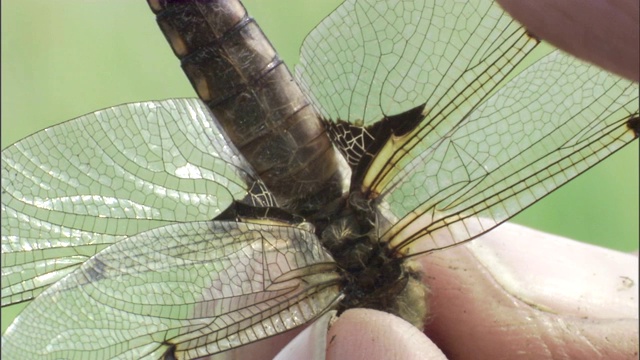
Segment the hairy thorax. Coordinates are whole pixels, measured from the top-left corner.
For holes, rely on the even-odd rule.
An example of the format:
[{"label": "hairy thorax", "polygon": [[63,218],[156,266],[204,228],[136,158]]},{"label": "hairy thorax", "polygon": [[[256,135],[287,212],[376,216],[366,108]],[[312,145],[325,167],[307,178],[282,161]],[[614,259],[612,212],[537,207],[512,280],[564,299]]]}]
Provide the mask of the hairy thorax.
[{"label": "hairy thorax", "polygon": [[404,259],[402,254],[389,248],[387,243],[380,242],[380,236],[386,228],[388,221],[357,193],[352,193],[342,214],[329,222],[329,224],[321,233],[322,242],[331,253],[337,263],[342,274],[344,299],[340,303],[339,312],[352,308],[370,308],[388,312],[400,316],[422,330],[427,312],[426,299],[428,290],[421,280],[421,270],[418,263]]}]

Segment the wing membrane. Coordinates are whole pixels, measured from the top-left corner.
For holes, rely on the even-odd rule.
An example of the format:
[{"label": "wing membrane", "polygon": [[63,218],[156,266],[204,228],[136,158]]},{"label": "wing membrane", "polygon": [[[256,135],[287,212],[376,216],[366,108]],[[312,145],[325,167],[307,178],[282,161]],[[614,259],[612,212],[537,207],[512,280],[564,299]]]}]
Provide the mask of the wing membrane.
[{"label": "wing membrane", "polygon": [[436,128],[425,137],[438,141],[423,141],[413,148],[401,147],[403,163],[393,165],[399,170],[393,173],[380,189],[382,199],[389,203],[391,213],[401,220],[384,236],[397,248],[402,248],[421,236],[429,243],[428,248],[433,250],[473,238],[503,222],[636,138],[635,134],[627,125],[628,120],[638,116],[638,86],[559,52],[554,52],[524,71],[498,91],[487,101],[452,128]]},{"label": "wing membrane", "polygon": [[496,86],[538,42],[491,1],[363,1],[347,0],[325,19],[308,35],[302,46],[300,65],[296,68],[297,78],[310,95],[319,112],[327,119],[342,120],[365,126],[380,120],[386,115],[396,115],[423,103],[430,118],[449,122],[448,113],[454,110],[459,112],[468,111]]},{"label": "wing membrane", "polygon": [[246,197],[252,181],[252,170],[227,142],[204,106],[196,100],[178,99],[159,102],[134,103],[101,110],[36,133],[4,149],[2,158],[2,306],[31,299],[49,285],[70,272],[95,253],[120,239],[169,222],[206,220],[211,219],[232,202]]},{"label": "wing membrane", "polygon": [[74,358],[90,352],[94,358],[162,358],[169,351],[177,358],[196,358],[220,352],[291,329],[313,319],[332,305],[339,297],[338,276],[332,259],[313,234],[298,228],[228,222],[210,222],[173,223],[128,238],[105,249],[83,264],[79,269],[50,287],[34,300],[13,323],[3,338],[2,355],[12,358]]}]

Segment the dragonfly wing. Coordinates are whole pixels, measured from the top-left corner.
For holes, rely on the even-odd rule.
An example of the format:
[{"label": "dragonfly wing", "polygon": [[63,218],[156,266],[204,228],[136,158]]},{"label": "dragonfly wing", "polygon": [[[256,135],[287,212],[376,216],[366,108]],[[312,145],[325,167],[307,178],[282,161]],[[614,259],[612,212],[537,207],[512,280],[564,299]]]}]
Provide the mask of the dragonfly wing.
[{"label": "dragonfly wing", "polygon": [[171,353],[176,358],[196,358],[220,352],[286,331],[314,319],[329,308],[339,299],[338,274],[331,256],[323,249],[315,235],[300,228],[246,223],[209,221],[178,223],[152,229],[111,245],[81,265],[79,269],[47,289],[29,304],[9,328],[2,340],[2,355],[11,358],[141,358],[158,359]]},{"label": "dragonfly wing", "polygon": [[[425,235],[430,249],[437,249],[474,238],[508,219],[638,137],[631,124],[638,119],[638,85],[556,51],[543,58],[514,78],[471,113],[456,120],[456,126],[437,126],[432,129],[418,129],[404,136],[391,139],[377,155],[364,182],[387,203],[393,216],[401,220],[385,235],[395,248],[400,248]],[[410,227],[415,223],[421,231]]]},{"label": "dragonfly wing", "polygon": [[44,288],[72,271],[93,254],[123,238],[170,222],[208,220],[214,217],[232,202],[249,196],[250,189],[265,189],[256,182],[251,169],[229,144],[204,105],[194,99],[176,99],[164,101],[128,104],[101,110],[44,130],[15,143],[2,151],[2,305],[26,301],[36,296]]},{"label": "dragonfly wing", "polygon": [[[405,1],[347,0],[317,26],[306,38],[301,49],[300,63],[296,68],[296,76],[324,119],[341,120],[367,127],[388,115],[395,115],[424,104],[425,110],[433,114],[445,114],[463,107],[470,109],[492,90],[539,42],[491,1]],[[441,121],[450,121],[444,116]]]}]

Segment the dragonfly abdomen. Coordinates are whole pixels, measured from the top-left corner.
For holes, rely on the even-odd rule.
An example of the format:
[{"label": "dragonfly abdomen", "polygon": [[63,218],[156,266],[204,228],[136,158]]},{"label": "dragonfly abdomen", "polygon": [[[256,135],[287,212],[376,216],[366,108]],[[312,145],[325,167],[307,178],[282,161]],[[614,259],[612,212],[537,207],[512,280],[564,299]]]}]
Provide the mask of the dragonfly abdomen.
[{"label": "dragonfly abdomen", "polygon": [[311,213],[324,206],[324,199],[335,199],[341,197],[344,177],[335,152],[321,122],[289,71],[255,21],[249,17],[240,1],[150,1],[149,3],[156,16],[159,25],[201,100],[209,107],[233,143],[244,156],[273,193],[280,205],[294,212]]}]

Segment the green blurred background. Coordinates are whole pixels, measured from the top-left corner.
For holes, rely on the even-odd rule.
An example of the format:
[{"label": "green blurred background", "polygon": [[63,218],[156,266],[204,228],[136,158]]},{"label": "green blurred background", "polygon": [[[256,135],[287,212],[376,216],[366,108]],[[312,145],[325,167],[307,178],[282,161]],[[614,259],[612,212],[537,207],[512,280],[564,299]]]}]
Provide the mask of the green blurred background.
[{"label": "green blurred background", "polygon": [[[2,0],[2,78],[1,139],[3,148],[21,138],[46,127],[103,108],[123,103],[166,98],[195,96],[176,59],[156,26],[154,17],[143,0],[80,1],[62,0]],[[624,251],[636,250],[638,246],[639,187],[638,182],[638,140],[569,184],[536,204],[515,218],[515,222],[582,241]],[[336,0],[246,0],[245,4],[286,62],[292,66],[297,60],[299,47],[305,35],[327,14],[341,2]],[[3,332],[22,305],[2,310],[2,332]]]}]

